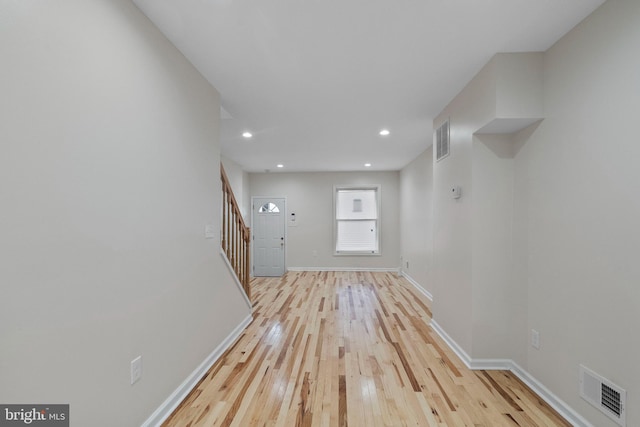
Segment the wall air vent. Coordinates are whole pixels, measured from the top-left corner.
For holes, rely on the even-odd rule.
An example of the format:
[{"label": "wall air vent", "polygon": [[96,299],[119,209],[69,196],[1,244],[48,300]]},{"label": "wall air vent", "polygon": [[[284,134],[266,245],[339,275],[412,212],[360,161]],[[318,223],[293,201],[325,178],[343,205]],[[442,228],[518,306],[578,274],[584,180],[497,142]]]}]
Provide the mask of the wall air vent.
[{"label": "wall air vent", "polygon": [[450,139],[449,120],[447,120],[435,131],[436,135],[435,141],[436,147],[436,160],[438,161],[448,156],[450,149]]},{"label": "wall air vent", "polygon": [[613,420],[619,425],[624,427],[626,424],[626,410],[625,406],[626,400],[626,391],[603,377],[595,373],[584,366],[580,364],[580,396]]}]

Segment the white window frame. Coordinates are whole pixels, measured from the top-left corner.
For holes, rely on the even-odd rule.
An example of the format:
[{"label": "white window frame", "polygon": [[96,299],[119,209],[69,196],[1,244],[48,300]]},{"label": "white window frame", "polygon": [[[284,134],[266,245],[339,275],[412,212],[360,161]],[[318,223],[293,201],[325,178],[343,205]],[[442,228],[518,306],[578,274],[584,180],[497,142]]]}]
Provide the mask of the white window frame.
[{"label": "white window frame", "polygon": [[[333,191],[333,200],[334,204],[333,209],[334,235],[333,244],[334,256],[380,256],[382,251],[381,250],[382,245],[381,238],[381,185],[335,185]],[[374,190],[376,197],[377,218],[375,219],[376,223],[376,236],[377,246],[376,250],[362,251],[337,251],[338,235],[338,222],[343,220],[338,220],[338,192],[348,190],[352,191],[357,190]]]}]

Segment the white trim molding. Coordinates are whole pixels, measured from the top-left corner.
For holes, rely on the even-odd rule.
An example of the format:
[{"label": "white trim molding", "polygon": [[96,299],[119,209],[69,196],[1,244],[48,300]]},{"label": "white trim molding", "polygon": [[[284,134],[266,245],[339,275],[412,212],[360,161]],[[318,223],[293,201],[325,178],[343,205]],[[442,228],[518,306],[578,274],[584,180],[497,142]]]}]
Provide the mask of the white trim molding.
[{"label": "white trim molding", "polygon": [[506,370],[511,372],[517,377],[559,414],[575,427],[593,427],[593,425],[578,413],[565,402],[553,393],[539,381],[515,362],[510,359],[473,359],[452,339],[436,321],[432,319],[430,325],[435,332],[439,335],[464,364],[468,368],[472,370]]},{"label": "white trim molding", "polygon": [[[233,267],[227,257],[226,254],[222,248],[220,248],[221,257],[222,257],[236,285],[239,289],[245,301],[250,309],[252,309],[252,305],[250,300],[245,291],[234,270]],[[252,277],[254,276],[249,276]]]},{"label": "white trim molding", "polygon": [[425,289],[416,281],[409,275],[405,272],[401,270],[400,269],[400,273],[402,277],[403,277],[416,288],[417,292],[418,291],[426,297],[429,301],[433,302],[433,297],[431,293]]},{"label": "white trim molding", "polygon": [[458,345],[456,341],[451,338],[440,326],[433,318],[430,323],[431,328],[442,338],[449,347],[458,357],[465,365],[467,368],[471,369],[471,359],[469,355]]},{"label": "white trim molding", "polygon": [[248,325],[254,320],[250,313],[212,352],[154,412],[140,427],[159,427],[173,412],[188,395],[201,379],[213,365],[223,354],[237,339]]},{"label": "white trim molding", "polygon": [[294,272],[302,272],[306,271],[313,272],[328,272],[332,271],[341,272],[391,272],[395,273],[400,274],[398,267],[381,268],[363,267],[288,267],[287,270]]},{"label": "white trim molding", "polygon": [[539,381],[528,372],[522,368],[515,362],[511,360],[511,366],[509,370],[530,388],[557,412],[574,426],[577,427],[593,427],[593,425],[561,399],[554,394]]}]

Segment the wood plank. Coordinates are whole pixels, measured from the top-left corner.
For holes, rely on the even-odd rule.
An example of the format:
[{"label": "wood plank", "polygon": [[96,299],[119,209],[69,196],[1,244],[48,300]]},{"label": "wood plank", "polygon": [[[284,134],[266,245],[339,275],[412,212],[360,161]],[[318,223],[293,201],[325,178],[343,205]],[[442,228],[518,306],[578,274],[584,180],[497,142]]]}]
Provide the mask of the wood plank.
[{"label": "wood plank", "polygon": [[467,370],[428,324],[431,314],[428,301],[404,279],[390,273],[372,272],[290,272],[279,278],[258,278],[251,281],[254,304],[254,320],[234,344],[216,363],[163,425],[167,427],[205,426],[284,427],[348,426],[353,427],[401,426],[456,427],[570,426],[513,375],[507,372]]}]

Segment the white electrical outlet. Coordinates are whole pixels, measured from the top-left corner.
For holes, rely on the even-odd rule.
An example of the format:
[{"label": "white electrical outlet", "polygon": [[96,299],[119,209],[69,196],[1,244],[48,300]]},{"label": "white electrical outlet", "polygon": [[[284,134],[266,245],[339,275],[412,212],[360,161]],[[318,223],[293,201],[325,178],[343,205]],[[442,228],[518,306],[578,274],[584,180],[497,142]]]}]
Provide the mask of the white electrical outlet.
[{"label": "white electrical outlet", "polygon": [[132,385],[141,379],[142,373],[142,356],[138,356],[138,357],[132,360],[131,363],[130,367],[131,385]]},{"label": "white electrical outlet", "polygon": [[538,350],[540,349],[540,335],[538,331],[534,329],[532,329],[531,332],[531,343],[532,347]]}]

